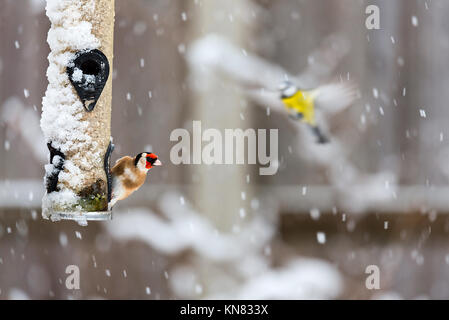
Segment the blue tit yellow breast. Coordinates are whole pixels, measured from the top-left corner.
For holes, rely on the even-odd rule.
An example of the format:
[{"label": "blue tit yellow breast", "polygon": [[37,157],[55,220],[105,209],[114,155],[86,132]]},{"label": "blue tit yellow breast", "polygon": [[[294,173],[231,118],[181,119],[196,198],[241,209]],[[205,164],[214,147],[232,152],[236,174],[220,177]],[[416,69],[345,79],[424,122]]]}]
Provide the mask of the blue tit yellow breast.
[{"label": "blue tit yellow breast", "polygon": [[283,97],[282,100],[288,112],[294,112],[298,113],[302,115],[302,121],[307,123],[311,125],[315,125],[314,104],[314,95],[312,91],[304,91],[298,90],[295,94],[289,97]]}]

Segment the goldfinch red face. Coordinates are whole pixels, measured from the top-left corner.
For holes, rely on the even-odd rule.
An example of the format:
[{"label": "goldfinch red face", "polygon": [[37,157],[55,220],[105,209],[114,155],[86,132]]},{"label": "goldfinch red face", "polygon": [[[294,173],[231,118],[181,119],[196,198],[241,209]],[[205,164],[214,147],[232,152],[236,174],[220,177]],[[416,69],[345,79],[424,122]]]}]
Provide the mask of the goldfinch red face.
[{"label": "goldfinch red face", "polygon": [[159,160],[158,159],[157,155],[156,155],[152,153],[146,153],[145,152],[138,154],[135,158],[134,163],[136,167],[140,170],[147,171],[150,169],[154,166],[158,166],[162,165],[161,161]]},{"label": "goldfinch red face", "polygon": [[146,159],[146,169],[150,169],[154,166],[158,166],[162,165],[162,163],[154,153],[149,153],[145,155]]}]

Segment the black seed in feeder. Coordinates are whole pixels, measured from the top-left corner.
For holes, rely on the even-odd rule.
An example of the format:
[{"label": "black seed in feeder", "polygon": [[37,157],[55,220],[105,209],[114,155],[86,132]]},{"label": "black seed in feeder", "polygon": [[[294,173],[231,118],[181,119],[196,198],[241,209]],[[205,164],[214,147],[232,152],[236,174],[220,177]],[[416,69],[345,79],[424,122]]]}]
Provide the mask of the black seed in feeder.
[{"label": "black seed in feeder", "polygon": [[73,61],[67,68],[67,72],[69,79],[74,87],[85,108],[90,113],[94,108],[108,79],[110,66],[107,58],[101,51],[94,49],[95,50],[77,52]]}]

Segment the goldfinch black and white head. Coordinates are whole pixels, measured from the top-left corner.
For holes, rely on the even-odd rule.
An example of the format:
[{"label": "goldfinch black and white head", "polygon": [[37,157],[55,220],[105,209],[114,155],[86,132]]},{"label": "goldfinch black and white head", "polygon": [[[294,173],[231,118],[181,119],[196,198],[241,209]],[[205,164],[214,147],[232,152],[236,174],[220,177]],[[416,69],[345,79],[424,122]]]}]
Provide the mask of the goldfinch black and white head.
[{"label": "goldfinch black and white head", "polygon": [[148,152],[142,152],[144,153],[139,153],[134,159],[134,164],[138,169],[143,170],[148,170],[152,168],[154,166],[158,166],[162,165],[162,163],[158,158],[158,156],[153,153]]}]

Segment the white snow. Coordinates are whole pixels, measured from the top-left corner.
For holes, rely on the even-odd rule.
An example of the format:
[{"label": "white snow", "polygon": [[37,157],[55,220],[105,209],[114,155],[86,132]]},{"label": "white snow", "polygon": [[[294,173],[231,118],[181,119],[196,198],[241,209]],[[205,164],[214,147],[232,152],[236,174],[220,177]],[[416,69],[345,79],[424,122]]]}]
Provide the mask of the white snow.
[{"label": "white snow", "polygon": [[178,46],[178,51],[180,54],[184,54],[186,51],[186,45],[184,43],[180,43]]},{"label": "white snow", "polygon": [[254,210],[258,210],[260,205],[260,203],[258,199],[252,199],[250,203],[251,208]]},{"label": "white snow", "polygon": [[203,289],[202,285],[198,284],[196,284],[195,287],[195,293],[199,295],[201,295],[203,293]]},{"label": "white snow", "polygon": [[81,82],[83,75],[83,73],[81,69],[77,68],[75,68],[72,75],[72,80],[75,82]]},{"label": "white snow", "polygon": [[15,97],[9,97],[4,103],[0,111],[0,121],[4,121],[6,123],[8,130],[12,130],[16,134],[20,135],[30,151],[30,154],[39,161],[44,162],[48,161],[47,158],[47,149],[44,143],[42,132],[39,127],[39,119],[36,113],[31,109],[25,106],[19,98]]},{"label": "white snow", "polygon": [[325,244],[326,242],[326,234],[323,232],[317,232],[317,240],[319,244]]},{"label": "white snow", "polygon": [[45,0],[30,0],[29,2],[31,10],[34,14],[37,14],[41,13],[44,9],[45,5]]},{"label": "white snow", "polygon": [[[270,264],[272,251],[271,244],[276,228],[271,219],[266,219],[265,214],[256,215],[244,225],[237,226],[241,232],[230,233],[220,232],[202,215],[194,211],[188,203],[180,204],[178,200],[182,195],[175,193],[166,193],[159,198],[158,205],[160,212],[154,213],[146,208],[128,210],[122,213],[117,212],[113,220],[105,226],[113,238],[120,241],[138,239],[166,255],[173,256],[188,250],[196,257],[189,264],[179,264],[168,272],[164,270],[164,275],[176,296],[186,298],[227,299],[231,298],[238,299],[326,299],[338,297],[342,289],[342,279],[337,269],[327,262],[315,259],[308,259],[292,256],[289,260],[275,267]],[[202,282],[201,272],[209,273],[220,265],[226,265],[229,273],[234,272],[241,281],[237,284],[229,285],[230,278],[218,273],[212,284]]]},{"label": "white snow", "polygon": [[59,244],[60,242],[61,246],[66,247],[68,243],[68,239],[66,233],[62,232],[61,232],[59,236]]},{"label": "white snow", "polygon": [[322,261],[315,259],[298,258],[292,261],[282,268],[270,270],[266,272],[251,278],[245,282],[235,298],[240,299],[262,300],[265,299],[331,299],[336,297],[342,291],[342,279],[339,273],[330,265]]},{"label": "white snow", "polygon": [[143,21],[138,21],[134,24],[133,29],[133,33],[138,36],[140,36],[144,34],[147,28],[147,26],[145,22]]},{"label": "white snow", "polygon": [[146,209],[132,209],[124,215],[117,214],[111,222],[106,226],[111,235],[117,239],[139,239],[149,244],[156,249],[169,254],[174,254],[186,249],[190,248],[209,259],[216,261],[226,261],[233,260],[244,255],[246,251],[255,245],[250,242],[248,237],[255,237],[261,241],[271,235],[270,227],[264,224],[261,219],[254,218],[246,228],[247,233],[215,235],[213,226],[206,220],[193,211],[187,203],[183,205],[176,201],[180,196],[176,194],[165,194],[160,201],[161,208],[166,214],[166,218],[160,218]]},{"label": "white snow", "polygon": [[11,300],[29,300],[30,298],[26,292],[21,289],[17,288],[11,288],[9,291],[8,295],[8,299]]},{"label": "white snow", "polygon": [[308,187],[304,186],[302,188],[302,195],[305,196],[307,192],[307,188]]},{"label": "white snow", "polygon": [[283,80],[285,72],[277,66],[271,65],[256,56],[250,55],[243,55],[241,49],[237,47],[226,39],[214,34],[210,34],[192,43],[187,54],[187,60],[193,69],[203,74],[193,79],[193,85],[197,90],[208,88],[208,76],[221,72],[246,83],[255,83],[261,87],[267,88],[276,89],[279,83]]},{"label": "white snow", "polygon": [[320,217],[320,210],[317,208],[312,208],[310,211],[310,215],[313,221],[314,219],[315,221],[319,219]]},{"label": "white snow", "polygon": [[[43,198],[42,203],[42,208],[50,208],[55,202],[62,207],[66,208],[70,208],[77,209],[76,205],[79,200],[76,194],[72,190],[64,189],[59,192],[55,192],[48,194]],[[49,218],[48,212],[44,210],[43,215],[44,217]],[[49,166],[46,166],[46,170],[48,170]]]}]

